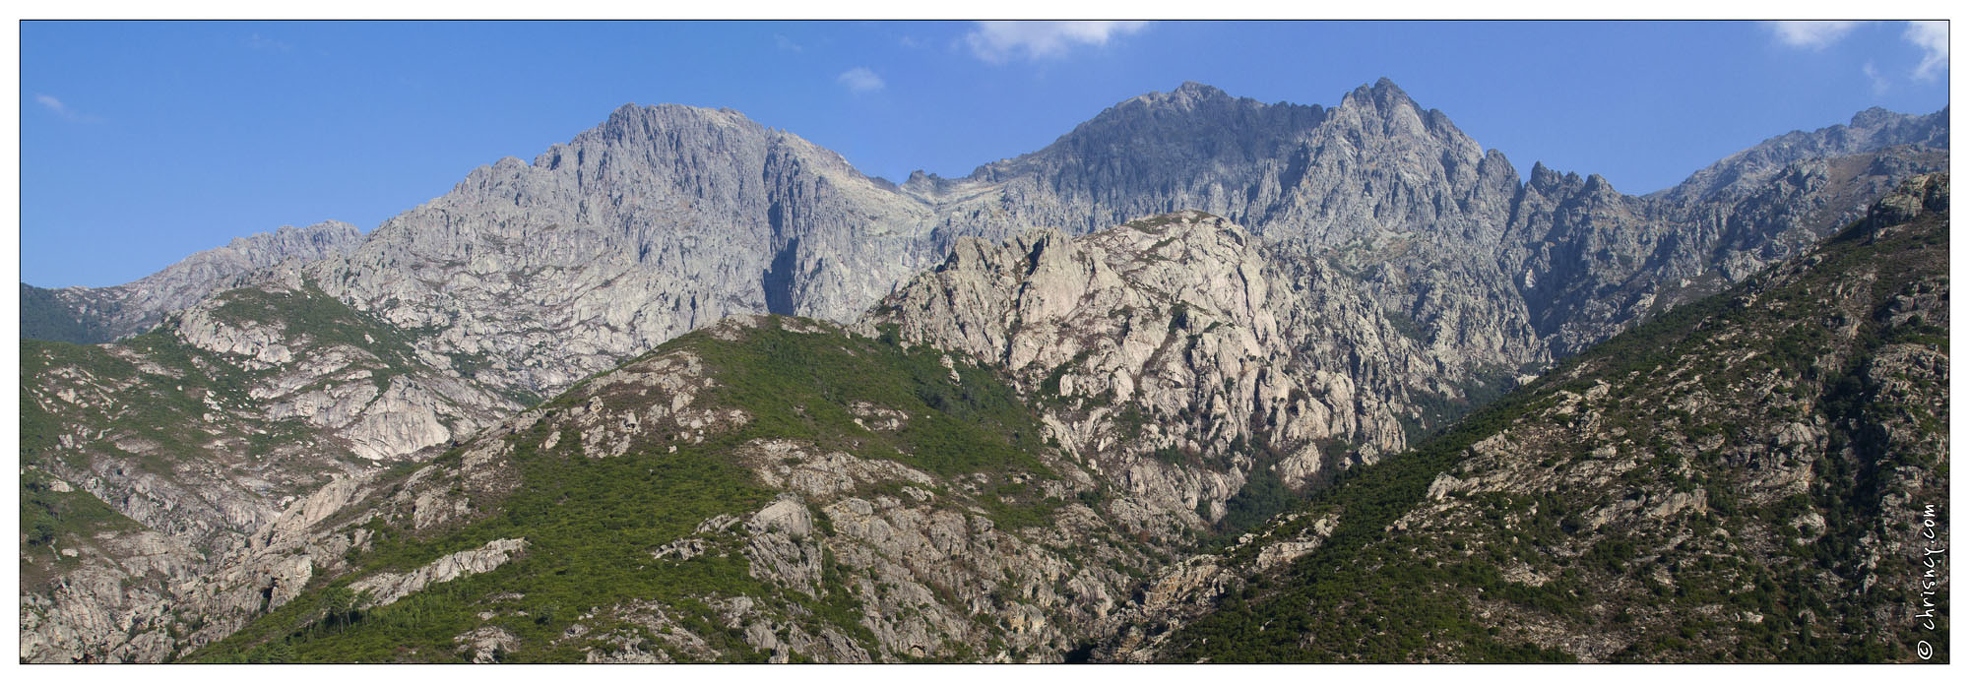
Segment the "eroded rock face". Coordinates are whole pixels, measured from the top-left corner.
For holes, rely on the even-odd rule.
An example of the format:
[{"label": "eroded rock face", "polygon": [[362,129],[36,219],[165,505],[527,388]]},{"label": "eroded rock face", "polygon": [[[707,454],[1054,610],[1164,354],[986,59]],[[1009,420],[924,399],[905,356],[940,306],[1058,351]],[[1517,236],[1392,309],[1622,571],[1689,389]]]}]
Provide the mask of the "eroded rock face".
[{"label": "eroded rock face", "polygon": [[1253,577],[1279,569],[1321,547],[1337,526],[1338,514],[1328,513],[1296,526],[1305,513],[1294,513],[1281,517],[1272,528],[1242,535],[1237,542],[1218,554],[1193,555],[1161,568],[1132,600],[1116,609],[1118,629],[1095,635],[1097,640],[1089,648],[1090,656],[1102,662],[1154,662],[1167,642],[1183,626],[1209,613],[1222,598],[1249,585]]},{"label": "eroded rock face", "polygon": [[864,325],[869,333],[892,325],[903,340],[961,352],[1008,370],[1043,409],[1054,437],[1147,505],[1190,525],[1218,518],[1254,468],[1268,468],[1295,486],[1325,467],[1375,459],[1406,444],[1401,421],[1417,413],[1407,387],[1447,386],[1448,360],[1431,359],[1425,346],[1401,334],[1366,297],[1347,290],[1329,265],[1282,255],[1233,223],[1198,211],[1138,221],[1077,239],[1053,231],[1029,234],[1003,245],[961,240],[945,263],[883,301]]},{"label": "eroded rock face", "polygon": [[171,536],[153,531],[102,532],[87,540],[75,539],[60,548],[24,548],[23,566],[32,567],[45,563],[60,568],[61,581],[45,592],[23,592],[20,608],[21,659],[25,662],[159,662],[169,659],[176,651],[170,630],[176,625],[172,592],[155,582],[157,577],[189,577],[204,563],[203,555]]},{"label": "eroded rock face", "polygon": [[400,327],[432,330],[420,347],[441,355],[476,358],[473,377],[485,385],[548,395],[668,339],[734,314],[771,312],[848,319],[928,260],[929,208],[857,172],[836,154],[731,112],[667,106],[618,108],[603,125],[542,153],[531,164],[510,158],[474,171],[453,192],[385,222],[362,247],[344,258],[315,263],[308,270],[331,293]]}]

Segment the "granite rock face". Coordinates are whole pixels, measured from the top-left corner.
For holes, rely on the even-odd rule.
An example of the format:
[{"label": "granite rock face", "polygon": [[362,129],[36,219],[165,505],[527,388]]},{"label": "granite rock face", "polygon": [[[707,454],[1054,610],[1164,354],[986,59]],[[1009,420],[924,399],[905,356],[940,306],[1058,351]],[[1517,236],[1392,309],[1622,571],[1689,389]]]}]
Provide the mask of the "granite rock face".
[{"label": "granite rock face", "polygon": [[1917,117],[1870,109],[1843,126],[1785,134],[1721,161],[1672,189],[1644,197],[1624,195],[1596,175],[1582,178],[1536,165],[1525,182],[1501,151],[1485,150],[1437,110],[1427,110],[1386,79],[1355,90],[1330,109],[1236,99],[1211,87],[1188,83],[1172,93],[1144,95],[1111,108],[1041,151],[985,166],[962,180],[919,176],[902,187],[938,205],[941,235],[980,235],[995,241],[1047,226],[1076,234],[1151,214],[1192,208],[1225,217],[1293,251],[1323,256],[1362,283],[1389,317],[1410,322],[1440,357],[1503,374],[1546,365],[1667,308],[1713,292],[1783,258],[1795,255],[1853,219],[1904,177],[1947,167],[1947,111]]},{"label": "granite rock face", "polygon": [[1199,212],[1185,212],[1141,220],[1075,239],[1056,232],[1030,233],[1003,245],[961,239],[945,262],[878,304],[862,327],[871,333],[892,325],[902,340],[967,354],[979,362],[1005,368],[1044,411],[1052,436],[1153,510],[1184,526],[1215,522],[1255,469],[1271,471],[1296,488],[1322,468],[1374,460],[1405,445],[1402,421],[1418,415],[1410,393],[1450,386],[1428,349],[1383,318],[1373,302],[1345,285],[1344,276],[1316,260],[1281,253],[1233,223]]},{"label": "granite rock face", "polygon": [[857,172],[837,155],[782,131],[771,130],[728,110],[624,106],[601,125],[539,155],[530,163],[510,158],[474,171],[452,192],[384,223],[354,254],[309,265],[305,270],[330,293],[401,328],[430,331],[417,342],[423,350],[472,363],[470,377],[485,385],[546,396],[658,343],[733,314],[771,312],[849,319],[928,260],[929,207]]}]

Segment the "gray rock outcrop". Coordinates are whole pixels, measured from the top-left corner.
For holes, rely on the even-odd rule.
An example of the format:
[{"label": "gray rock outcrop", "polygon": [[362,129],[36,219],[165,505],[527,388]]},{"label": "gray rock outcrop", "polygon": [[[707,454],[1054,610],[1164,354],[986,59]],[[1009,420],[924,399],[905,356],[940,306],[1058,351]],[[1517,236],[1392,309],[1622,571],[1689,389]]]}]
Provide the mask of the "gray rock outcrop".
[{"label": "gray rock outcrop", "polygon": [[1405,446],[1402,422],[1420,415],[1408,388],[1447,387],[1441,363],[1418,341],[1402,335],[1367,298],[1350,290],[1336,270],[1316,260],[1282,254],[1232,223],[1200,212],[1182,212],[1133,222],[1075,239],[1056,232],[1030,233],[1001,246],[961,239],[945,262],[884,300],[862,326],[868,333],[893,325],[902,340],[963,353],[1008,371],[1043,410],[1053,437],[1151,508],[1187,526],[1216,521],[1255,468],[1274,469],[1296,486],[1324,467],[1372,460]]}]

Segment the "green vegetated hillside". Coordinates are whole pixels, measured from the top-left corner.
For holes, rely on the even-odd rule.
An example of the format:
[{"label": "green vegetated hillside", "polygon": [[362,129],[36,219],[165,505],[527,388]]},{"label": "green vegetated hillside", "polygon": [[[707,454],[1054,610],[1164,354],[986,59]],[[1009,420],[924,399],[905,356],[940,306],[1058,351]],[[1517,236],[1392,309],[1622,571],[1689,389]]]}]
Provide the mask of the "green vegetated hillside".
[{"label": "green vegetated hillside", "polygon": [[[211,483],[215,471],[230,471],[224,482],[260,481],[263,497],[306,493],[324,481],[334,455],[349,456],[352,448],[325,416],[340,399],[353,417],[404,377],[437,372],[417,359],[400,332],[306,286],[295,290],[243,288],[220,295],[209,308],[170,320],[154,331],[103,346],[25,339],[21,341],[21,465],[69,478],[103,481],[108,496],[129,496],[132,492],[112,490],[140,473],[194,490]],[[136,486],[141,496],[158,493],[156,483]],[[198,503],[224,505],[208,492]],[[158,508],[177,508],[180,503],[159,500]]]},{"label": "green vegetated hillside", "polygon": [[[389,461],[444,442],[519,408],[435,366],[412,351],[408,334],[368,314],[354,310],[306,283],[267,283],[226,292],[167,319],[154,330],[113,343],[92,345],[22,339],[20,371],[21,558],[24,647],[38,658],[138,661],[166,659],[179,649],[229,631],[277,592],[279,560],[248,568],[241,556],[294,500],[312,495],[335,479],[374,473]],[[121,622],[122,630],[100,630],[103,621]]]},{"label": "green vegetated hillside", "polygon": [[[189,345],[166,330],[125,339],[116,345],[86,345],[21,339],[21,465],[29,473],[48,473],[80,482],[103,470],[131,477],[149,476],[194,490],[217,469],[259,470],[265,459],[312,447],[308,422],[300,417],[270,420],[249,392],[260,373],[244,369],[209,351]],[[301,493],[322,481],[294,469],[301,482],[280,494]],[[107,489],[98,496],[130,496],[132,492]],[[176,504],[158,501],[156,508],[176,508]],[[34,477],[23,477],[24,494]]]},{"label": "green vegetated hillside", "polygon": [[[1137,582],[1147,561],[1135,544],[1100,521],[1101,487],[1046,443],[1036,417],[994,373],[925,347],[903,348],[891,336],[865,337],[802,319],[743,316],[681,337],[543,404],[414,470],[408,466],[375,482],[371,507],[327,526],[352,534],[348,572],[318,575],[304,593],[233,635],[192,655],[191,660],[270,662],[1014,660],[1073,647],[1064,627],[1093,620]],[[378,580],[419,574],[436,580],[407,595]]]},{"label": "green vegetated hillside", "polygon": [[55,291],[21,283],[20,301],[21,305],[21,338],[87,344],[107,342],[112,337],[102,319],[96,316],[78,312],[61,302]]},{"label": "green vegetated hillside", "polygon": [[[1808,661],[1914,661],[1925,640],[1935,661],[1948,661],[1946,570],[1929,573],[1927,550],[1948,547],[1948,184],[1942,175],[1917,178],[1818,249],[1715,297],[1685,306],[1588,351],[1410,452],[1352,472],[1312,499],[1308,513],[1266,532],[1266,539],[1294,539],[1315,522],[1337,514],[1338,524],[1323,545],[1280,572],[1258,575],[1169,639],[1158,656],[1171,661]],[[1230,552],[1227,565],[1246,567],[1263,539]],[[1928,600],[1941,620],[1925,622]]]}]

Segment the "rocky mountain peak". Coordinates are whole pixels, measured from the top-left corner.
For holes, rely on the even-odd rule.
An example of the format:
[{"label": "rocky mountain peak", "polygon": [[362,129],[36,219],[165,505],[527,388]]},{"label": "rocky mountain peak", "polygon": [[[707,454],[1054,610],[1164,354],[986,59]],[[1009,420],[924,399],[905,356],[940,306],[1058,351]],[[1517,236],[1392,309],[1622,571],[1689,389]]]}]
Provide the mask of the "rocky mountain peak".
[{"label": "rocky mountain peak", "polygon": [[[1108,108],[1056,142],[1055,146],[1079,138],[1105,138],[1122,133],[1144,134],[1161,129],[1225,127],[1248,129],[1258,125],[1284,123],[1293,128],[1304,128],[1316,124],[1320,117],[1321,107],[1288,104],[1268,105],[1251,98],[1234,97],[1215,87],[1195,82],[1186,82],[1169,92],[1154,92],[1135,97]],[[1193,135],[1206,134],[1206,130],[1196,130]]]},{"label": "rocky mountain peak", "polygon": [[1235,98],[1218,88],[1192,81],[1186,81],[1168,93],[1156,92],[1147,94],[1130,100],[1128,104],[1140,103],[1151,108],[1157,108],[1181,110],[1192,110],[1205,105],[1217,105],[1230,102],[1258,104],[1248,98]]},{"label": "rocky mountain peak", "polygon": [[358,253],[309,274],[334,296],[405,327],[433,331],[418,344],[473,371],[478,383],[544,396],[668,339],[732,314],[770,311],[847,320],[931,258],[923,244],[927,211],[921,203],[856,171],[840,155],[727,110],[661,105],[619,107],[605,122],[539,154],[531,164],[513,158],[474,170],[454,191],[387,221]]},{"label": "rocky mountain peak", "polygon": [[1420,108],[1410,96],[1390,79],[1383,77],[1371,85],[1362,85],[1347,94],[1336,109],[1364,109],[1379,112],[1385,115],[1404,108],[1420,111]]},{"label": "rocky mountain peak", "polygon": [[1213,86],[1194,81],[1185,81],[1172,92],[1179,95],[1188,94],[1200,97],[1205,96],[1229,96],[1223,91]]},{"label": "rocky mountain peak", "polygon": [[1876,106],[1864,110],[1855,114],[1848,125],[1853,128],[1877,128],[1902,116],[1884,108]]},{"label": "rocky mountain peak", "polygon": [[1444,159],[1453,166],[1475,168],[1485,155],[1481,146],[1455,126],[1448,116],[1437,110],[1424,108],[1390,80],[1383,78],[1371,86],[1362,85],[1344,96],[1340,104],[1329,110],[1321,128],[1324,136],[1341,141],[1357,149],[1365,147],[1392,146],[1397,154],[1394,163],[1440,166],[1438,162],[1426,158],[1452,155],[1455,159]]},{"label": "rocky mountain peak", "polygon": [[[1555,170],[1545,165],[1540,161],[1536,161],[1529,174],[1527,184],[1532,188],[1541,192],[1547,192],[1567,184],[1567,178],[1569,174]],[[1571,174],[1574,180],[1578,180],[1576,174]]]},{"label": "rocky mountain peak", "polygon": [[648,156],[653,161],[664,158],[658,153],[685,149],[710,143],[710,151],[726,152],[772,136],[767,128],[731,109],[714,109],[675,104],[641,105],[630,103],[618,107],[599,125],[579,134],[567,143],[552,146],[535,161],[536,166],[555,166],[554,154],[583,151],[596,152],[611,148]]},{"label": "rocky mountain peak", "polygon": [[1946,150],[1948,146],[1948,109],[1925,115],[1902,114],[1875,107],[1855,114],[1849,125],[1834,125],[1811,131],[1794,131],[1766,139],[1754,146],[1731,155],[1694,174],[1677,186],[1653,194],[1677,202],[1690,202],[1714,197],[1731,186],[1750,186],[1777,176],[1790,165],[1806,161],[1873,152],[1897,146]]}]

